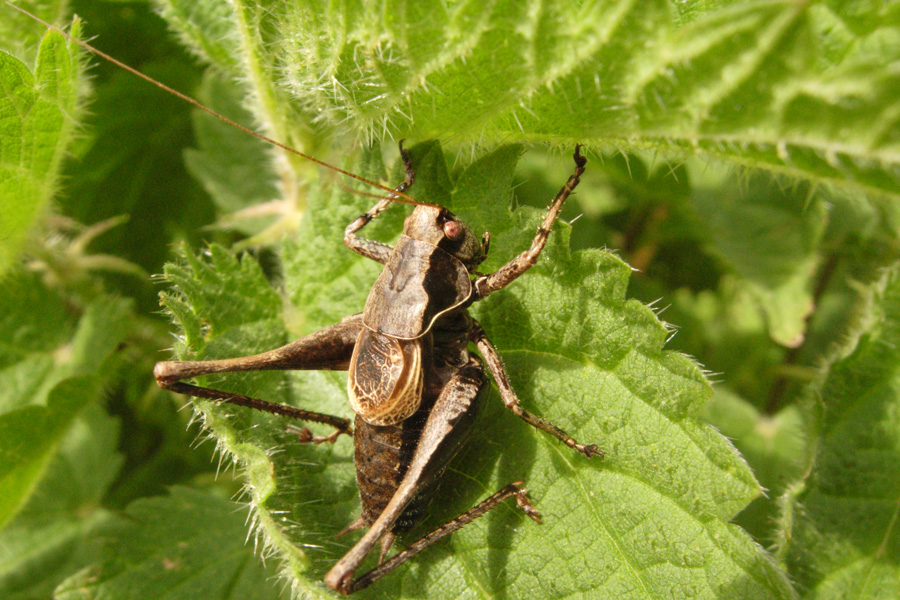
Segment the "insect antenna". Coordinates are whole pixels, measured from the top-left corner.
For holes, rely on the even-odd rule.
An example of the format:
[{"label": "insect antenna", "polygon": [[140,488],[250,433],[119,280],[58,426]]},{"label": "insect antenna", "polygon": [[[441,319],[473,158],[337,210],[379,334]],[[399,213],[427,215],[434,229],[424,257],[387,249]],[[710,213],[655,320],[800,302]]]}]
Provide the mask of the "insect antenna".
[{"label": "insect antenna", "polygon": [[5,0],[5,4],[48,28],[58,32],[66,38],[105,60],[127,71],[222,121],[250,135],[262,140],[283,150],[343,175],[374,187],[389,193],[393,201],[406,204],[429,206],[439,208],[439,205],[418,201],[401,192],[325,162],[308,154],[302,152],[240,124],[210,108],[193,98],[172,88],[126,64],[86,42],[76,38],[65,31],[47,22],[23,8]]},{"label": "insect antenna", "polygon": [[[345,183],[339,181],[337,184],[342,190],[356,196],[375,198],[383,198],[383,195],[364,191],[356,189]],[[437,206],[419,201],[415,201],[415,205],[420,205]],[[403,199],[399,199],[398,202],[403,202]]]}]

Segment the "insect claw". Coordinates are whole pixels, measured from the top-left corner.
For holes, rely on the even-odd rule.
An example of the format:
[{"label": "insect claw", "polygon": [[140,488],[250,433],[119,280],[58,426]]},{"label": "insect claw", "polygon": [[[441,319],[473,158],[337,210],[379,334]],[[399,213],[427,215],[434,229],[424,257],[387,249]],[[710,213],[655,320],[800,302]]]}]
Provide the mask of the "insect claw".
[{"label": "insect claw", "polygon": [[573,155],[573,158],[575,162],[577,167],[582,168],[586,165],[587,160],[582,156],[580,152],[581,146],[580,144],[576,144],[575,151]]},{"label": "insect claw", "polygon": [[334,537],[339,538],[353,531],[363,528],[367,525],[366,521],[362,517],[358,517],[357,519],[352,522]]},{"label": "insect claw", "polygon": [[603,458],[605,454],[596,444],[587,445],[587,446],[580,444],[576,445],[576,449],[583,454],[588,458],[596,457]]},{"label": "insect claw", "polygon": [[288,429],[297,435],[298,442],[303,443],[307,443],[312,442],[314,437],[311,431],[306,427],[298,428],[290,426],[289,425]]},{"label": "insect claw", "polygon": [[541,523],[542,521],[539,511],[533,506],[527,496],[528,489],[520,486],[524,483],[520,481],[512,484],[517,488],[516,497],[517,506],[526,513],[526,515],[536,522]]}]

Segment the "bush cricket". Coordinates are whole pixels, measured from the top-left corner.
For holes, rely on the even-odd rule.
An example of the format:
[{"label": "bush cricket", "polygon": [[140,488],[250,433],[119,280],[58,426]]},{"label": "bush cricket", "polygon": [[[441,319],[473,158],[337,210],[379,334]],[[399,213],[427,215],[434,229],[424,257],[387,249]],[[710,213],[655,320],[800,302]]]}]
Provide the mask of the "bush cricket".
[{"label": "bush cricket", "polygon": [[[353,435],[362,513],[345,531],[368,528],[364,536],[325,576],[329,587],[346,594],[364,588],[421,551],[511,497],[535,521],[540,517],[528,500],[521,482],[511,483],[475,507],[385,560],[397,534],[408,532],[422,518],[445,469],[468,437],[488,384],[486,370],[491,373],[506,407],[527,423],[550,434],[587,457],[603,456],[598,446],[581,444],[555,425],[521,408],[498,354],[478,323],[466,313],[467,307],[508,285],[535,264],[562,205],[577,185],[586,161],[575,147],[575,170],[556,196],[530,248],[493,273],[472,277],[488,251],[489,237],[476,238],[470,229],[444,208],[419,204],[405,222],[402,236],[393,248],[355,235],[395,200],[391,194],[345,228],[344,241],[351,250],[386,265],[370,292],[363,312],[280,348],[252,356],[224,360],[159,362],[153,372],[160,387],[191,396],[226,402],[334,427],[332,434],[320,437],[301,429],[304,442],[335,442],[341,434]],[[351,427],[350,420],[184,383],[184,379],[217,373],[284,369],[349,370],[348,397],[356,417]],[[380,542],[381,564],[356,579],[354,573],[374,546]],[[396,191],[405,193],[414,179],[413,167],[407,163],[407,177]],[[482,358],[467,349],[472,342]]]}]

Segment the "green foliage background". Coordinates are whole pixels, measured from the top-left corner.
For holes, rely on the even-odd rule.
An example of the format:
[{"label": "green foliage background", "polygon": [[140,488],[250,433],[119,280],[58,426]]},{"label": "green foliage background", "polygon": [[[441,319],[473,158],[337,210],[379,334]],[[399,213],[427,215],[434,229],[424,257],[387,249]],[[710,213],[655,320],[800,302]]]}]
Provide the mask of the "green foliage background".
[{"label": "green foliage background", "polygon": [[[321,2],[22,0],[19,4],[59,23],[124,62],[285,143],[385,183],[400,180],[393,139],[409,138],[418,172],[415,197],[448,205],[478,231],[492,231],[491,270],[528,245],[543,208],[570,172],[573,144],[585,144],[589,171],[557,226],[538,268],[474,310],[502,354],[524,405],[607,451],[603,462],[589,462],[515,420],[492,393],[474,440],[453,465],[424,531],[458,514],[509,481],[524,478],[546,522],[537,526],[510,507],[501,507],[359,595],[377,598],[658,598],[900,598],[900,472],[900,266],[900,3],[859,1]],[[344,250],[340,232],[373,199],[353,194],[330,173],[266,146],[106,63],[4,6],[0,32],[0,318],[0,598],[211,598],[334,597],[320,578],[354,540],[333,538],[358,512],[349,441],[322,448],[298,445],[279,420],[197,402],[195,413],[214,442],[200,444],[184,399],[158,391],[150,375],[155,361],[178,357],[234,356],[268,349],[359,311],[379,268]],[[208,384],[336,414],[347,414],[343,374],[309,372],[222,377]],[[366,233],[389,242],[398,233],[405,209],[395,206]]]}]

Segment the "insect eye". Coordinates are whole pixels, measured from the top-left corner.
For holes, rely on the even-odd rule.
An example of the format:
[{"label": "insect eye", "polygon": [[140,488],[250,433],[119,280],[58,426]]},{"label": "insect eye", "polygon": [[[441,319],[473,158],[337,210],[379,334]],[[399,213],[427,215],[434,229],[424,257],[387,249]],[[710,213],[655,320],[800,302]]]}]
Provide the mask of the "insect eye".
[{"label": "insect eye", "polygon": [[463,228],[458,221],[451,220],[444,223],[443,227],[443,231],[446,237],[453,241],[458,241],[464,234]]}]

